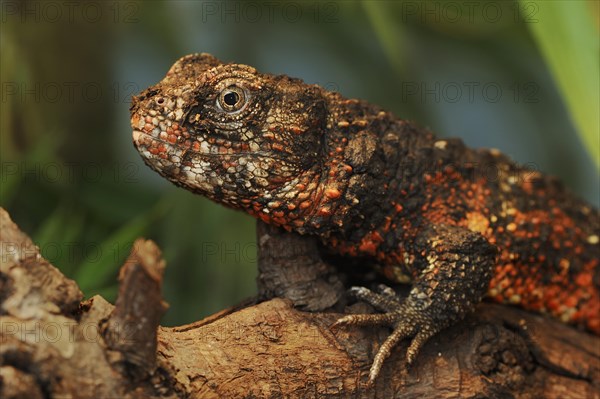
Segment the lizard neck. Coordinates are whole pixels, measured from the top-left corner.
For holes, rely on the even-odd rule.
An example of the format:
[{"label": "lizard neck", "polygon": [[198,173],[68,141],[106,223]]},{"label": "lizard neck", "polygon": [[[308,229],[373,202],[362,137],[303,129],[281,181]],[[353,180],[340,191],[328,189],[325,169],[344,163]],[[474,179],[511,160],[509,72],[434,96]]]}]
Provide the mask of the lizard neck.
[{"label": "lizard neck", "polygon": [[366,234],[387,223],[384,216],[392,213],[394,208],[404,164],[415,162],[413,154],[417,154],[420,148],[430,148],[435,138],[432,133],[397,118],[392,114],[365,102],[351,99],[345,99],[335,93],[327,93],[328,105],[328,118],[322,140],[320,162],[306,174],[312,176],[310,193],[312,193],[310,204],[302,214],[303,225],[296,231],[320,236],[323,241],[329,242],[331,237],[336,240],[359,242]]},{"label": "lizard neck", "polygon": [[343,242],[350,245],[358,244],[364,237],[389,223],[389,215],[393,215],[398,207],[397,201],[398,187],[402,184],[403,170],[408,166],[412,169],[420,167],[414,162],[421,162],[413,155],[419,153],[419,148],[429,148],[435,138],[432,134],[397,118],[393,115],[363,101],[345,99],[335,93],[326,93],[327,118],[318,131],[310,133],[320,137],[319,153],[313,165],[281,186],[248,204],[247,211],[264,222],[280,226],[290,231],[318,236],[326,243]]}]

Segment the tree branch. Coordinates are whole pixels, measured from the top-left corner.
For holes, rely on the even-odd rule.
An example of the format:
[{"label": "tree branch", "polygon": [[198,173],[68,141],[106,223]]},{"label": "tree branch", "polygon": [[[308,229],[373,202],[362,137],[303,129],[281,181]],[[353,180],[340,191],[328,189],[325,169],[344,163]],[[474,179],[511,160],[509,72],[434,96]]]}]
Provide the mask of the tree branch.
[{"label": "tree branch", "polygon": [[[550,319],[513,308],[483,303],[472,316],[434,337],[423,349],[415,364],[407,372],[402,368],[406,343],[395,349],[372,390],[364,389],[372,357],[388,332],[384,329],[342,329],[332,332],[329,327],[339,314],[302,312],[292,307],[288,300],[274,299],[253,306],[225,310],[202,321],[179,327],[155,327],[166,307],[160,296],[163,262],[155,245],[149,241],[140,241],[121,271],[119,297],[115,307],[97,296],[85,301],[77,286],[41,257],[30,239],[13,224],[5,211],[0,210],[1,241],[0,290],[0,398],[72,396],[79,398],[123,397],[128,398],[217,397],[367,397],[551,397],[596,398],[600,396],[600,338],[575,330]],[[365,312],[364,304],[356,304],[349,310]]]}]

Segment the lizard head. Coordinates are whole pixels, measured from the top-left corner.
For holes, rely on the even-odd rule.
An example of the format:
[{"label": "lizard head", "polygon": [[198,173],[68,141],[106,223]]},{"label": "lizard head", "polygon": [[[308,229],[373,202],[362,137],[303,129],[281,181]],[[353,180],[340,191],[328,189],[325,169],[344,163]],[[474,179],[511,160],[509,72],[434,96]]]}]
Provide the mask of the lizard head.
[{"label": "lizard head", "polygon": [[322,136],[327,120],[327,108],[321,89],[288,77],[263,74],[246,65],[226,64],[207,54],[194,54],[182,58],[173,65],[163,80],[134,97],[130,108],[134,145],[149,166],[175,184],[230,206],[240,208],[257,207],[255,200],[261,198],[268,199],[275,192],[290,190],[304,172],[318,167]]}]

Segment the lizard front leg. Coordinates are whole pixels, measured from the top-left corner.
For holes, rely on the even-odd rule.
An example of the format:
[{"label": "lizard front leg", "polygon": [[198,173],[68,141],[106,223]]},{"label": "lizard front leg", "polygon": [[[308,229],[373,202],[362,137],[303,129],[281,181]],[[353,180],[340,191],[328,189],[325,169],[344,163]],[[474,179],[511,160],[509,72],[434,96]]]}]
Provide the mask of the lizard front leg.
[{"label": "lizard front leg", "polygon": [[397,298],[387,289],[383,289],[380,294],[361,287],[354,287],[350,290],[357,298],[366,301],[385,313],[372,314],[348,315],[338,320],[333,326],[348,325],[388,325],[393,327],[393,331],[381,346],[372,364],[369,375],[369,383],[372,384],[378,375],[385,360],[399,341],[408,338],[413,338],[406,352],[406,364],[410,365],[415,359],[423,345],[435,334],[464,317],[485,295],[491,278],[497,252],[496,247],[491,244],[480,234],[458,226],[440,225],[427,227],[418,236],[411,251],[415,258],[413,266],[418,272],[409,295],[403,302]]},{"label": "lizard front leg", "polygon": [[259,271],[257,279],[259,298],[264,300],[277,297],[290,299],[297,308],[307,311],[322,311],[335,305],[344,294],[344,287],[335,267],[324,261],[319,254],[318,245],[316,238],[285,231],[281,228],[258,221],[257,226],[258,258],[258,267]]}]

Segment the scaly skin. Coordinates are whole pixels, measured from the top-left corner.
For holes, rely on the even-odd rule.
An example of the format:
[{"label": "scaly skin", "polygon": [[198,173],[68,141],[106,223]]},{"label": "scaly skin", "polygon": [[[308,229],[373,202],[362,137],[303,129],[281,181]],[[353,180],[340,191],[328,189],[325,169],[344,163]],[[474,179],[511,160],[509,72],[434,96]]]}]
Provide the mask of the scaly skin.
[{"label": "scaly skin", "polygon": [[262,74],[246,65],[226,64],[205,53],[183,57],[173,65],[164,80],[134,98],[131,110],[134,143],[147,165],[177,185],[292,232],[316,236],[330,252],[367,261],[393,281],[413,284],[408,298],[402,302],[387,289],[378,294],[363,288],[352,288],[355,295],[382,310],[382,314],[345,316],[335,324],[387,324],[395,329],[382,346],[371,368],[370,381],[374,381],[386,357],[398,341],[412,337],[406,360],[411,364],[421,346],[432,336],[468,313],[485,295],[498,302],[519,305],[523,308],[551,315],[563,321],[600,335],[600,245],[600,217],[598,210],[573,196],[559,182],[534,170],[518,166],[496,150],[472,150],[456,139],[438,139],[431,133],[363,101],[349,99],[290,77]]}]

